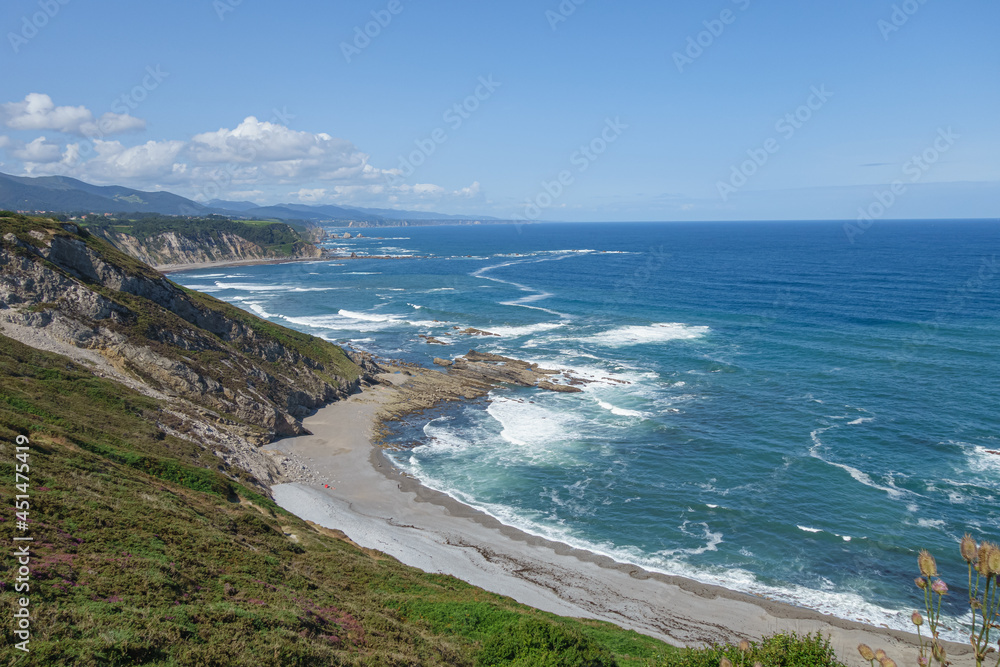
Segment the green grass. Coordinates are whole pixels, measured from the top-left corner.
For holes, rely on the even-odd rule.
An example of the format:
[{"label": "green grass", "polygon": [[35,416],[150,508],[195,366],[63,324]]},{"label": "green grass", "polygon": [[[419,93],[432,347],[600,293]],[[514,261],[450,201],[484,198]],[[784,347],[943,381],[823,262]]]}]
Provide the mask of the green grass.
[{"label": "green grass", "polygon": [[[64,358],[37,351],[0,336],[0,376],[4,392],[0,408],[0,479],[13,479],[13,440],[20,433],[31,438],[31,534],[35,539],[31,595],[35,635],[27,665],[237,665],[417,664],[474,665],[483,648],[531,620],[527,628],[599,656],[613,655],[595,641],[618,634],[636,636],[606,624],[585,623],[544,614],[446,576],[425,574],[383,555],[358,549],[326,531],[318,532],[242,484],[215,470],[219,459],[156,429],[157,403],[112,382],[93,377]],[[11,645],[11,617],[1,619],[0,655],[8,661],[18,656]],[[4,553],[3,590],[9,592],[15,561]],[[0,522],[0,538],[10,543],[12,521]],[[630,640],[623,637],[615,645],[628,648]]]}]

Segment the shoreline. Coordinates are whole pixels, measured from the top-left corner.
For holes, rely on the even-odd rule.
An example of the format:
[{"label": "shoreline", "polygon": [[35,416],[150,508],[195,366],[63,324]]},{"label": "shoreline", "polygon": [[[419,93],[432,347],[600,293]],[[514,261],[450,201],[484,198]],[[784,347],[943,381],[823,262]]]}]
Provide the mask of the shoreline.
[{"label": "shoreline", "polygon": [[281,258],[238,260],[225,260],[177,264],[155,265],[151,268],[164,274],[219,268],[243,266],[279,264],[316,261],[336,261],[332,258],[316,257],[300,257],[298,258]]},{"label": "shoreline", "polygon": [[[404,563],[431,572],[444,573],[525,604],[560,615],[604,620],[679,645],[700,645],[760,638],[777,632],[820,633],[829,637],[839,659],[852,665],[867,665],[856,652],[859,642],[883,649],[900,664],[916,659],[916,635],[833,617],[814,610],[765,599],[685,578],[656,573],[597,554],[527,533],[424,485],[397,469],[374,442],[374,432],[395,389],[377,386],[326,407],[303,421],[313,434],[284,440],[265,446],[266,451],[291,455],[332,488],[291,483],[274,485],[271,490],[278,505],[304,519],[345,533],[357,544],[387,553]],[[948,642],[950,657],[954,666],[974,665],[971,648]],[[405,384],[410,378],[398,373],[384,376],[395,384]]]}]

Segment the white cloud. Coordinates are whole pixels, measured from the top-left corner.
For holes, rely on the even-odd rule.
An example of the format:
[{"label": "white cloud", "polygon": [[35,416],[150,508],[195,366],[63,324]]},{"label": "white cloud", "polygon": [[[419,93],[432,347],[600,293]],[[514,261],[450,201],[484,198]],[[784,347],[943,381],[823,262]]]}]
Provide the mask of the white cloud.
[{"label": "white cloud", "polygon": [[325,133],[316,134],[292,130],[284,126],[269,122],[262,122],[251,115],[233,130],[226,129],[194,135],[189,151],[199,163],[240,163],[266,165],[266,172],[278,177],[295,178],[308,173],[331,179],[346,178],[363,173],[367,165],[368,156],[360,152],[351,142],[333,137]]},{"label": "white cloud", "polygon": [[79,131],[84,136],[92,138],[100,138],[118,134],[140,131],[146,129],[146,121],[126,114],[117,114],[109,112],[92,122],[88,122],[81,125]]},{"label": "white cloud", "polygon": [[294,130],[277,122],[263,122],[250,115],[234,127],[196,134],[188,140],[149,141],[133,146],[106,137],[112,134],[144,129],[146,122],[128,115],[107,113],[97,118],[85,107],[57,107],[48,95],[33,93],[22,102],[0,104],[0,122],[19,131],[56,131],[83,137],[64,144],[40,135],[26,143],[0,135],[0,146],[19,162],[24,173],[35,175],[60,174],[99,184],[119,184],[140,189],[163,188],[200,201],[219,198],[271,203],[290,197],[301,203],[386,206],[432,210],[439,206],[479,206],[483,202],[478,181],[454,191],[433,183],[408,184],[391,176],[399,170],[385,170],[370,164],[370,157],[351,142],[328,134]]},{"label": "white cloud", "polygon": [[180,141],[149,142],[136,146],[127,148],[117,141],[98,141],[93,142],[97,155],[82,164],[84,175],[97,181],[109,183],[128,183],[138,181],[155,181],[175,178],[183,174],[188,166],[177,162],[178,156],[186,145]]},{"label": "white cloud", "polygon": [[43,136],[10,151],[12,156],[27,163],[48,163],[60,161],[62,150],[58,144],[49,141]]},{"label": "white cloud", "polygon": [[51,130],[69,134],[93,137],[105,137],[109,135],[141,130],[145,128],[145,121],[126,114],[105,113],[99,118],[95,118],[92,112],[83,106],[56,106],[49,95],[38,93],[30,93],[20,102],[11,102],[0,105],[0,117],[6,126],[14,130],[35,131]]},{"label": "white cloud", "polygon": [[327,190],[324,188],[319,188],[311,189],[303,188],[298,191],[291,193],[294,196],[298,197],[299,201],[309,204],[316,203],[324,200],[327,195]]}]

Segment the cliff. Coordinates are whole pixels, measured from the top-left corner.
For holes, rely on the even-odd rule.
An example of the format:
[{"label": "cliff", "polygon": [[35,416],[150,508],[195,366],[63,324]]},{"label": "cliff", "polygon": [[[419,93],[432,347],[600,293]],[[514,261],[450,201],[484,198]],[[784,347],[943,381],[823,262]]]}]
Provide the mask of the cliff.
[{"label": "cliff", "polygon": [[162,423],[175,432],[188,431],[210,441],[222,459],[254,472],[265,485],[274,476],[265,458],[255,453],[253,446],[304,432],[300,419],[319,407],[357,390],[376,368],[369,359],[352,360],[342,349],[319,339],[273,325],[211,297],[179,287],[159,273],[76,226],[20,217],[0,219],[0,332],[33,347],[59,353],[91,369],[97,375],[115,380],[163,402]]},{"label": "cliff", "polygon": [[321,250],[311,243],[297,242],[290,248],[278,250],[264,247],[231,232],[205,232],[185,233],[174,231],[166,231],[156,235],[143,238],[105,228],[99,228],[92,231],[123,252],[138,260],[155,267],[211,262],[260,261],[283,259],[297,259],[318,258],[322,256]]}]

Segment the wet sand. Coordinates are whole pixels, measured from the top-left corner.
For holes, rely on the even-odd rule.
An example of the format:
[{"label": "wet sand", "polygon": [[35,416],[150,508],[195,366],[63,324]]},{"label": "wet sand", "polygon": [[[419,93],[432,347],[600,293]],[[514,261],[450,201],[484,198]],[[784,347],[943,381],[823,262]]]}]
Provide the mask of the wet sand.
[{"label": "wet sand", "polygon": [[[856,652],[859,642],[883,649],[899,664],[916,664],[916,636],[839,619],[813,611],[675,577],[669,577],[522,532],[424,486],[396,470],[372,442],[378,410],[392,398],[394,388],[377,387],[325,408],[303,422],[314,435],[286,439],[266,448],[294,455],[312,468],[319,478],[329,480],[331,489],[294,484],[275,485],[272,490],[277,504],[302,518],[346,533],[355,543],[390,554],[401,561],[429,572],[445,573],[526,604],[561,615],[606,620],[679,646],[754,639],[777,632],[820,633],[830,637],[839,658],[851,665],[867,665]],[[949,643],[950,658],[956,667],[975,664],[969,648]],[[406,379],[398,374],[389,377],[396,382]]]}]

